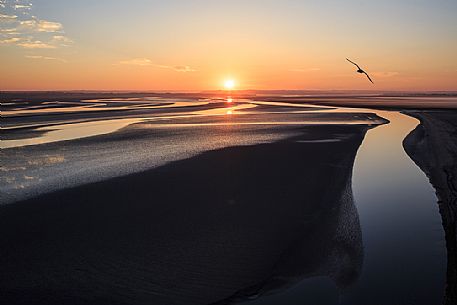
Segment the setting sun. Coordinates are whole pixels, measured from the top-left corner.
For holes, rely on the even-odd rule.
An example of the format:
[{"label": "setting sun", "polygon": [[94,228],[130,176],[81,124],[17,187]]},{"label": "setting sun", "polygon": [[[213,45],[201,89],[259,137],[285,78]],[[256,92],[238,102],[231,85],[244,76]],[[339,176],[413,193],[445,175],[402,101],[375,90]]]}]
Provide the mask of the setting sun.
[{"label": "setting sun", "polygon": [[233,79],[229,79],[224,82],[224,87],[226,90],[230,90],[234,89],[235,85],[235,81]]}]

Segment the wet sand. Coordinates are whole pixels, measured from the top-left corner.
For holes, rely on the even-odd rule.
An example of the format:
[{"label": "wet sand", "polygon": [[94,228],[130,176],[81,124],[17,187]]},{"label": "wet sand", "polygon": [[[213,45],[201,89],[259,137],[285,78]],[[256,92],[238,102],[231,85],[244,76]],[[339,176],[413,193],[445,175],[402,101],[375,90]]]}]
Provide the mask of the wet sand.
[{"label": "wet sand", "polygon": [[[205,103],[168,108],[172,103],[157,97],[144,108],[136,106],[143,96],[131,101],[114,101],[99,111],[60,112],[58,103],[35,116],[27,107],[43,107],[44,100],[35,96],[19,115],[10,114],[5,121],[9,130],[2,130],[2,140],[40,139],[49,136],[51,130],[75,130],[79,123],[125,119],[134,121],[109,133],[92,134],[83,138],[78,133],[71,139],[57,138],[45,144],[6,148],[1,150],[2,166],[0,220],[2,254],[0,264],[0,299],[8,304],[216,304],[239,303],[286,291],[306,279],[327,278],[330,282],[328,296],[336,296],[355,285],[361,276],[364,257],[362,230],[352,193],[352,172],[355,157],[367,131],[387,122],[368,109],[343,109],[349,97],[323,98],[316,107],[316,98],[261,97],[253,101],[217,98]],[[437,190],[448,250],[447,304],[455,303],[455,232],[453,175],[456,166],[449,164],[456,152],[454,143],[444,147],[441,142],[453,143],[455,112],[443,111],[438,115],[423,109],[424,102],[402,104],[397,101],[387,105],[378,101],[369,105],[374,108],[417,109],[406,113],[421,120],[421,124],[405,140],[405,150],[428,176]],[[453,101],[445,99],[433,107],[453,107]],[[86,96],[89,104],[100,98],[116,98],[112,96]],[[235,110],[233,105],[252,105],[245,109]],[[432,160],[447,160],[443,167]],[[66,102],[81,103],[68,96]],[[367,102],[352,104],[367,107]]]},{"label": "wet sand", "polygon": [[[55,108],[57,112],[53,113],[47,108],[47,114],[38,113],[33,117],[20,115],[21,111],[30,112],[29,106],[23,105],[15,111],[20,114],[5,117],[6,128],[2,129],[1,156],[5,163],[0,168],[3,173],[0,186],[0,198],[3,203],[10,203],[60,189],[108,179],[146,170],[174,161],[191,157],[202,152],[230,146],[249,145],[275,141],[295,135],[298,127],[305,126],[352,125],[361,127],[374,126],[388,122],[367,110],[348,110],[297,104],[266,105],[247,100],[214,99],[203,104],[200,100],[184,102],[172,108],[157,108],[153,105],[174,104],[173,100],[153,97],[112,102],[113,111],[104,110],[99,113],[82,111],[78,108],[73,112],[60,112],[60,107]],[[141,109],[139,114],[137,105],[142,104],[145,99],[150,106],[146,109]],[[126,108],[120,112],[117,108],[119,103],[123,103]],[[319,137],[312,140],[331,140],[338,141],[339,139],[320,139]]]},{"label": "wet sand", "polygon": [[404,146],[406,151],[409,155],[427,176],[435,189],[438,198],[438,202],[445,232],[447,250],[448,256],[447,280],[446,295],[444,304],[457,304],[457,135],[457,111],[446,111],[412,112],[405,112],[411,116],[419,119],[421,124],[416,127],[404,141]]},{"label": "wet sand", "polygon": [[[314,276],[330,276],[338,286],[345,287],[357,278],[363,259],[358,217],[352,201],[350,181],[352,166],[357,149],[363,139],[366,128],[346,126],[323,127],[300,128],[300,135],[273,143],[220,149],[144,172],[47,194],[23,202],[0,207],[2,217],[0,243],[3,249],[1,287],[4,301],[9,304],[207,304],[230,300],[238,300],[286,287],[304,278]],[[326,143],[314,143],[310,140],[317,138],[340,138],[344,140]]]}]

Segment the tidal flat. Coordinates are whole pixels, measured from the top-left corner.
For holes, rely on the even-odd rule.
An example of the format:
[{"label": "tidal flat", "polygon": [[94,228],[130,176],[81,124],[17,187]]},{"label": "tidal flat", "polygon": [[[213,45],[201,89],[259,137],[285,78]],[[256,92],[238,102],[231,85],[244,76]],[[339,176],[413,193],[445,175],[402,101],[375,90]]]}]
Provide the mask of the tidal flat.
[{"label": "tidal flat", "polygon": [[328,95],[240,94],[230,96],[220,93],[189,94],[139,93],[16,93],[10,92],[2,106],[0,200],[1,259],[0,302],[8,304],[315,304],[455,304],[457,287],[456,237],[457,159],[457,105],[455,96]]}]

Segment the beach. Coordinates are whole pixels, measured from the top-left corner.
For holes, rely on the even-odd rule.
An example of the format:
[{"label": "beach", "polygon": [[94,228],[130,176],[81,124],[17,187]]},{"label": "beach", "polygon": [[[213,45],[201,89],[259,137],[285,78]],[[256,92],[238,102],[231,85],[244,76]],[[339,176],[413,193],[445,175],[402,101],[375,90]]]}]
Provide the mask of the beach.
[{"label": "beach", "polygon": [[[442,300],[448,304],[455,302],[455,221],[455,179],[448,174],[455,171],[454,122],[457,115],[454,97],[319,96],[217,96],[189,94],[136,94],[52,93],[28,97],[25,104],[12,94],[2,110],[1,193],[0,220],[2,253],[0,287],[3,302],[10,304],[233,304],[248,302],[256,304],[274,304],[279,294],[281,300],[365,305],[382,287],[382,278],[390,277],[392,291],[379,300],[383,305],[407,299],[418,304],[432,304]],[[389,189],[376,193],[384,178],[397,185]],[[418,241],[408,235],[423,231],[424,235]],[[403,289],[393,290],[404,278],[408,282]],[[422,271],[423,281],[415,280],[418,269]],[[404,271],[399,270],[392,263],[404,265]],[[410,209],[417,209],[417,216],[410,216]],[[398,234],[393,239],[389,226]],[[387,199],[392,205],[378,202]],[[375,220],[374,212],[383,220]]]}]

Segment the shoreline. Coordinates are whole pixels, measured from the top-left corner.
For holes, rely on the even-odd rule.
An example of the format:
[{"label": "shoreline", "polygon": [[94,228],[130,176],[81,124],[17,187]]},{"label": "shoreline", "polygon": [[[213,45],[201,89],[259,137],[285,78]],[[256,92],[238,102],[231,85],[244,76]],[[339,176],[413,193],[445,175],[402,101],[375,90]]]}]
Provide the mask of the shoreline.
[{"label": "shoreline", "polygon": [[447,281],[446,293],[444,304],[455,304],[457,301],[457,174],[457,140],[455,136],[457,131],[457,111],[452,115],[447,112],[419,112],[404,112],[408,115],[420,120],[420,124],[406,137],[403,143],[405,150],[418,167],[423,171],[429,180],[430,184],[434,187],[438,201],[439,210],[442,218],[442,224],[445,234],[446,244],[448,256]]}]

